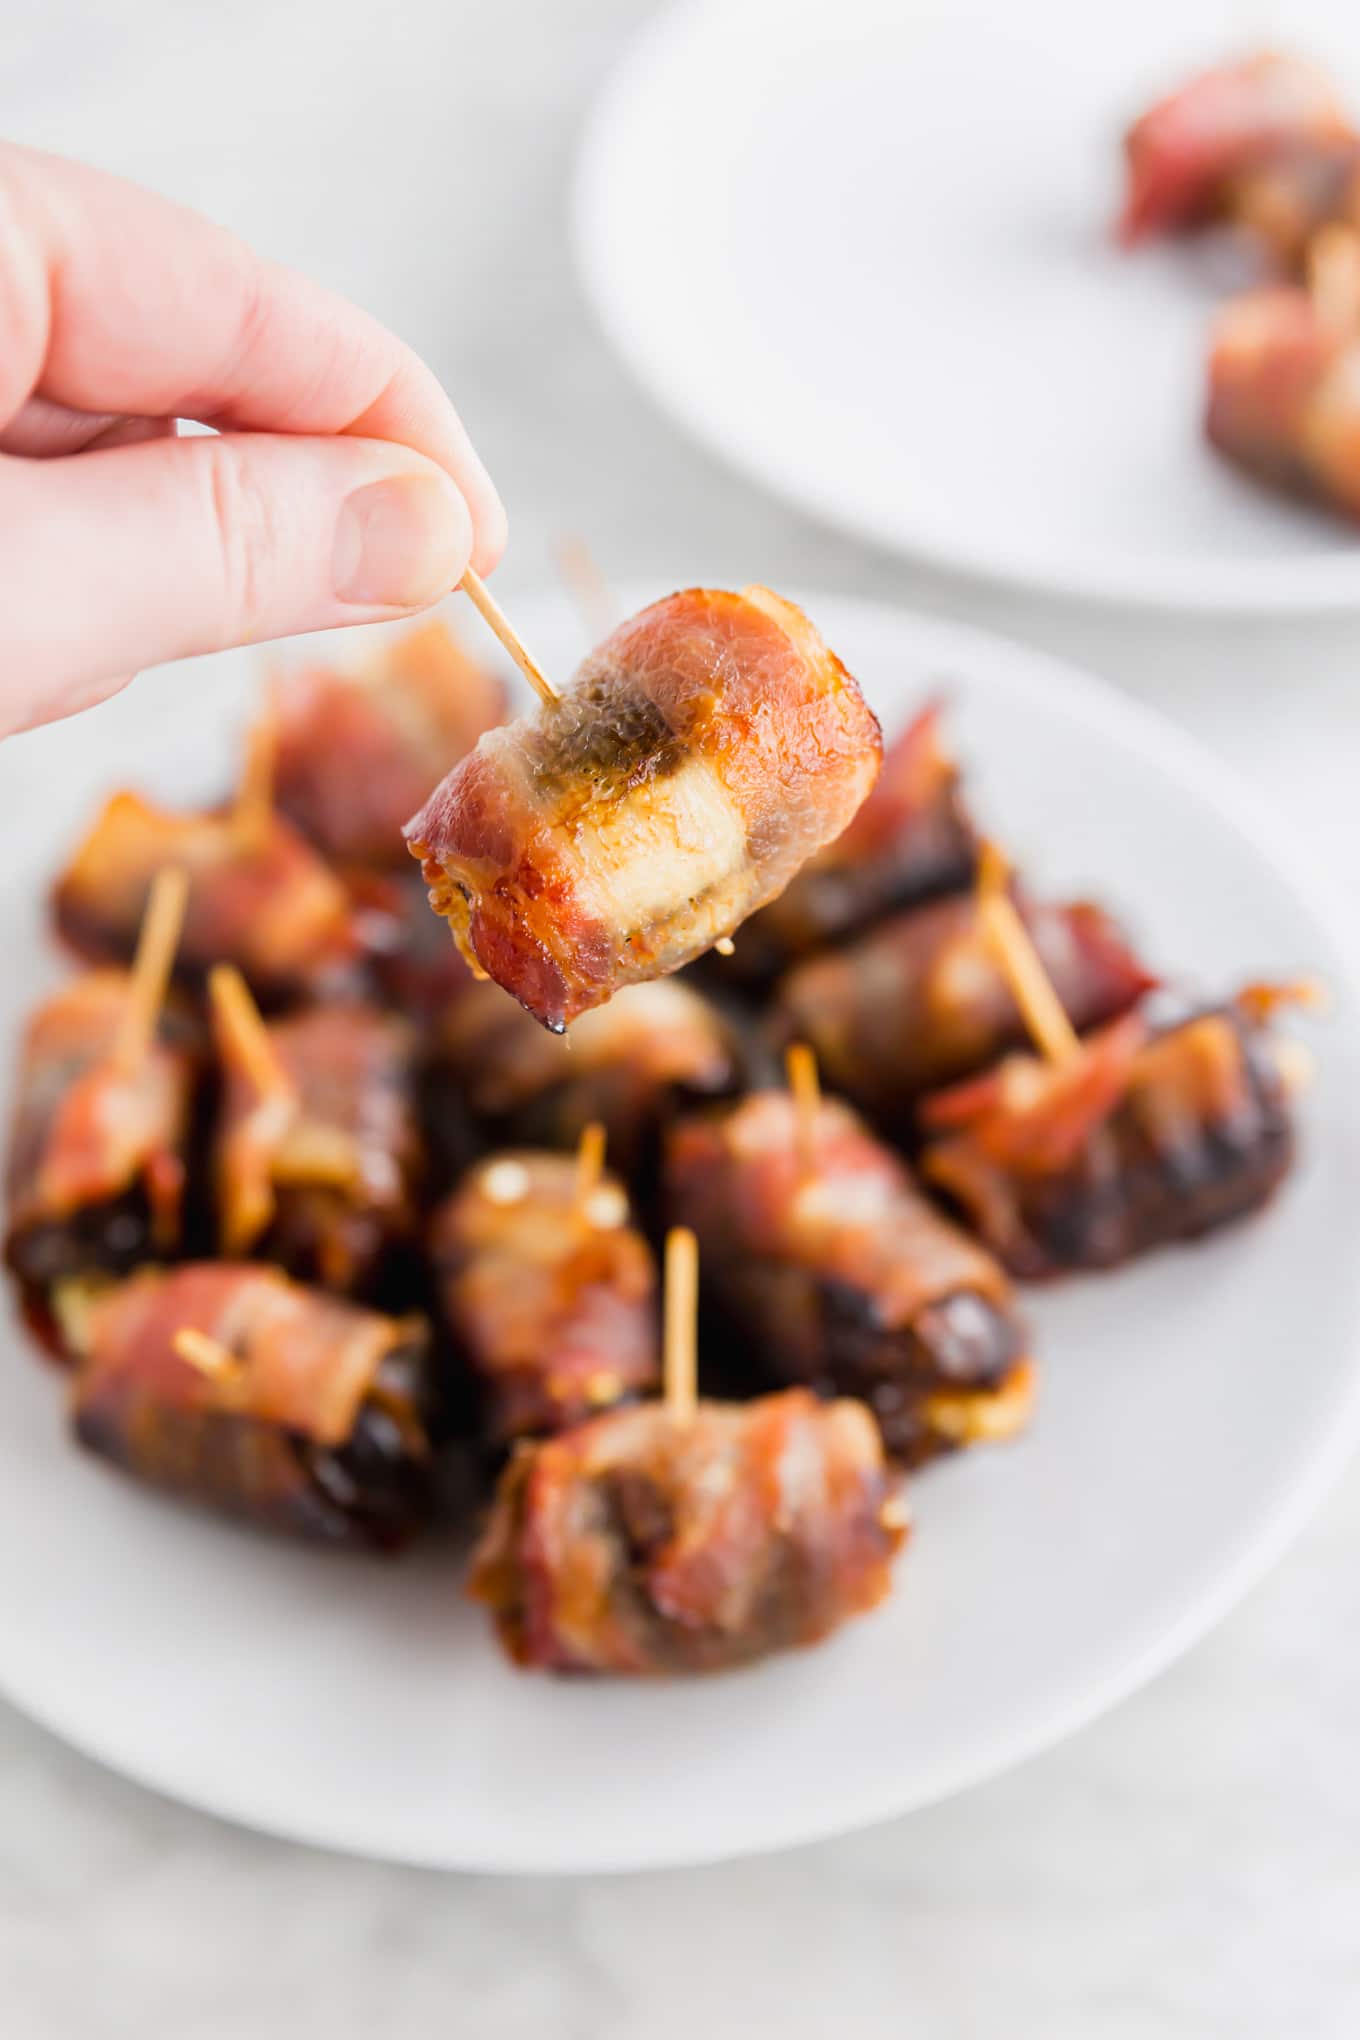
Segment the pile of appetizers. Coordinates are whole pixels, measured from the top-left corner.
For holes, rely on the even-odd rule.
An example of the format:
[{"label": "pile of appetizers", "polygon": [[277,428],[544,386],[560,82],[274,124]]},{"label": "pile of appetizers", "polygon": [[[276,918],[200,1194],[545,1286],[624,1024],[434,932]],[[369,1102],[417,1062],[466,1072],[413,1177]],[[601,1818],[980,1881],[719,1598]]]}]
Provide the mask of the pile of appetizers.
[{"label": "pile of appetizers", "polygon": [[1248,243],[1267,273],[1261,285],[1231,299],[1216,319],[1209,352],[1206,431],[1215,448],[1267,485],[1326,505],[1348,517],[1360,517],[1360,136],[1331,81],[1310,63],[1268,51],[1199,76],[1140,116],[1126,135],[1127,193],[1119,234],[1128,246],[1160,234],[1226,229]]},{"label": "pile of appetizers", "polygon": [[887,748],[856,684],[801,612],[762,589],[678,593],[622,625],[532,713],[506,724],[502,685],[435,624],[405,634],[367,671],[300,670],[271,685],[236,792],[209,812],[172,812],[129,790],[111,796],[55,882],[53,928],[84,967],[31,1016],[21,1047],[7,1164],[6,1259],[29,1325],[66,1370],[73,1437],[135,1479],[266,1527],[340,1545],[399,1548],[448,1510],[450,1460],[474,1467],[481,1488],[469,1585],[517,1663],[559,1671],[678,1673],[725,1667],[819,1638],[886,1595],[908,1522],[901,1477],[946,1453],[1008,1441],[1031,1420],[1038,1376],[1016,1284],[1116,1264],[1247,1216],[1290,1169],[1298,1056],[1275,1022],[1299,986],[1225,987],[1221,1003],[1176,1007],[1100,905],[1034,897],[977,831],[932,703]]}]

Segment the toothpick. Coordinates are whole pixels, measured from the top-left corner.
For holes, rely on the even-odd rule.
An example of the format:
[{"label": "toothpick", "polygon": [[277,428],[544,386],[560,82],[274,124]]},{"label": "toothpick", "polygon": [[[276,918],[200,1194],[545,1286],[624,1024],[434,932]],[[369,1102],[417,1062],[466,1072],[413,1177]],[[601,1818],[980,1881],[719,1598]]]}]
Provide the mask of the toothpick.
[{"label": "toothpick", "polygon": [[216,1019],[224,1036],[236,1049],[253,1086],[264,1097],[292,1091],[294,1086],[240,971],[233,965],[216,965],[208,978],[210,997]]},{"label": "toothpick", "polygon": [[182,867],[160,869],[153,881],[139,934],[128,997],[114,1048],[114,1060],[124,1072],[133,1072],[140,1066],[153,1041],[163,1005],[180,936],[188,895],[188,878]]},{"label": "toothpick", "polygon": [[723,957],[731,957],[735,952],[735,946],[731,938],[727,936],[718,937],[713,946],[716,952]]},{"label": "toothpick", "polygon": [[267,689],[262,712],[249,731],[245,764],[234,804],[233,817],[238,836],[244,847],[254,847],[266,836],[272,816],[278,733],[278,716],[272,681]]},{"label": "toothpick", "polygon": [[475,572],[470,567],[465,573],[460,584],[489,627],[543,702],[550,705],[561,698],[559,691],[545,676],[492,596]]},{"label": "toothpick", "polygon": [[565,534],[558,540],[555,550],[560,573],[578,608],[593,644],[609,635],[616,620],[615,605],[607,584],[589,545],[579,534]]},{"label": "toothpick", "polygon": [[984,934],[1006,979],[1027,1026],[1042,1055],[1055,1064],[1066,1063],[1082,1053],[1081,1043],[1035,948],[1031,936],[1006,889],[1009,868],[995,844],[983,843],[979,853],[977,899]]},{"label": "toothpick", "polygon": [[695,1414],[697,1391],[697,1339],[698,1249],[695,1235],[689,1228],[675,1227],[667,1235],[665,1249],[664,1354],[663,1371],[665,1400],[670,1416],[679,1423],[688,1424]]},{"label": "toothpick", "polygon": [[244,1367],[240,1358],[214,1338],[192,1327],[183,1327],[175,1333],[171,1343],[176,1355],[214,1384],[238,1386],[243,1379]]},{"label": "toothpick", "polygon": [[796,1134],[800,1167],[804,1176],[815,1173],[817,1150],[817,1125],[821,1102],[820,1086],[815,1056],[808,1044],[794,1043],[786,1050],[785,1063],[787,1082],[795,1104]]},{"label": "toothpick", "polygon": [[577,1217],[587,1217],[590,1200],[600,1183],[606,1148],[606,1129],[600,1121],[591,1121],[582,1129],[577,1154],[577,1167],[573,1203]]}]

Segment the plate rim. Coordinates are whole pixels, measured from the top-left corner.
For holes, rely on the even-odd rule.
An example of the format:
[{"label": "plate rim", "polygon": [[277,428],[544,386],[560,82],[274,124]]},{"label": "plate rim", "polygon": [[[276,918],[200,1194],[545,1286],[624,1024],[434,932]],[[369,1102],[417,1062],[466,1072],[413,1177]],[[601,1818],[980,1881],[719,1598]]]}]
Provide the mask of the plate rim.
[{"label": "plate rim", "polygon": [[[1134,1694],[1214,1628],[1279,1559],[1329,1495],[1360,1439],[1360,1312],[1357,1307],[1350,1330],[1350,1365],[1325,1430],[1321,1424],[1268,1511],[1250,1518],[1225,1557],[1176,1616],[1153,1635],[1139,1638],[1099,1676],[1088,1676],[1062,1698],[1000,1728],[984,1750],[968,1752],[899,1790],[880,1783],[811,1809],[767,1809],[758,1837],[710,1834],[659,1849],[637,1844],[592,1849],[589,1836],[533,1849],[382,1843],[332,1809],[320,1820],[285,1818],[235,1788],[225,1803],[199,1782],[179,1779],[172,1755],[159,1768],[122,1750],[118,1736],[92,1733],[59,1685],[40,1692],[0,1656],[0,1693],[22,1713],[87,1758],[144,1789],[224,1822],[292,1843],[385,1863],[485,1875],[601,1875],[690,1868],[808,1846],[897,1819],[982,1784],[1043,1753]],[[1155,768],[1206,804],[1295,894],[1326,954],[1341,1006],[1360,1012],[1360,951],[1348,936],[1339,896],[1326,876],[1305,869],[1268,806],[1241,776],[1180,725],[1080,665],[997,632],[923,613],[902,604],[799,587],[792,592],[813,614],[830,619],[862,615],[912,632],[925,658],[957,673],[966,688],[970,668],[999,658],[1024,694],[1055,697],[1066,716],[1149,758]],[[519,598],[516,613],[532,627],[537,615],[562,612],[563,594],[548,587]],[[656,585],[629,583],[617,591],[626,605],[656,599]]]},{"label": "plate rim", "polygon": [[1049,555],[941,540],[915,522],[894,523],[867,509],[833,474],[805,475],[796,454],[797,434],[787,433],[777,445],[745,439],[729,420],[718,425],[672,362],[658,360],[635,316],[625,264],[611,254],[615,200],[627,154],[620,141],[630,106],[664,69],[672,52],[740,8],[751,18],[777,15],[779,0],[676,0],[636,32],[598,86],[578,137],[567,196],[567,235],[578,279],[598,329],[642,391],[665,417],[730,471],[818,523],[957,582],[1093,609],[1161,617],[1323,619],[1360,613],[1360,536],[1353,547],[1323,546],[1311,555],[1238,561],[1225,556],[1192,564],[1172,559],[1147,568],[1108,548],[1071,567]]}]

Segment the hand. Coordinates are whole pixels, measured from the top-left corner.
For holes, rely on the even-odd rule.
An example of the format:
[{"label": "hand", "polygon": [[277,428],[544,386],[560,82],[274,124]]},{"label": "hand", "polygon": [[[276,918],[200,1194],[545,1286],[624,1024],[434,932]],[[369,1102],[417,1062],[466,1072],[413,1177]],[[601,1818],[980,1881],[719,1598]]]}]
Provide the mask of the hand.
[{"label": "hand", "polygon": [[[138,667],[196,652],[417,611],[450,590],[470,563],[483,574],[496,564],[505,542],[504,510],[452,407],[429,368],[369,315],[303,278],[260,259],[228,232],[132,185],[56,158],[0,144],[0,734],[71,713],[117,690]],[[175,437],[180,416],[216,427],[221,436]]]}]

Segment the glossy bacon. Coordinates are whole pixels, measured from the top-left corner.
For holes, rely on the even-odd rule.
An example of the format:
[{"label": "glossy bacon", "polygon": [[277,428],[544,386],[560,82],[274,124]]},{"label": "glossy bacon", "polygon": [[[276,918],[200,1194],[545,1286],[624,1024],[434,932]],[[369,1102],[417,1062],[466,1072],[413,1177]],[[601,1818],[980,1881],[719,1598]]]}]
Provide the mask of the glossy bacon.
[{"label": "glossy bacon", "polygon": [[482,1385],[486,1433],[497,1447],[525,1435],[558,1431],[606,1407],[656,1387],[659,1377],[654,1264],[645,1239],[628,1224],[628,1200],[618,1180],[606,1175],[583,1201],[578,1196],[577,1162],[567,1156],[527,1151],[506,1151],[476,1166],[431,1222],[430,1249],[447,1322],[464,1357]]},{"label": "glossy bacon", "polygon": [[[72,1425],[80,1442],[141,1480],[270,1528],[336,1543],[391,1546],[407,1538],[426,1508],[428,1360],[421,1322],[384,1317],[296,1285],[273,1271],[246,1265],[200,1262],[169,1272],[144,1270],[75,1311],[80,1358],[72,1402]],[[187,1327],[220,1344],[235,1362],[220,1378],[205,1375],[175,1352],[174,1336]]]},{"label": "glossy bacon", "polygon": [[1273,486],[1318,498],[1352,518],[1360,516],[1360,329],[1337,323],[1303,288],[1281,287],[1247,294],[1224,307],[1214,328],[1208,372],[1207,437],[1220,451]]},{"label": "glossy bacon", "polygon": [[[805,1039],[814,1049],[827,1085],[851,1098],[875,1120],[904,1135],[910,1128],[912,1102],[922,1091],[972,1073],[1027,1037],[1010,988],[984,935],[974,897],[962,895],[895,917],[842,950],[807,961],[780,982],[773,1026],[780,1040]],[[1022,912],[1040,957],[1075,1027],[1097,1025],[1131,1006],[1152,983],[1115,923],[1098,907],[1085,903],[1058,905],[1022,902]]]},{"label": "glossy bacon", "polygon": [[781,895],[744,924],[735,953],[721,968],[743,982],[764,981],[803,956],[851,936],[891,913],[968,887],[976,867],[976,837],[960,796],[958,768],[939,738],[940,703],[924,707],[886,752],[878,781],[847,829],[798,872]]},{"label": "glossy bacon", "polygon": [[762,588],[735,594],[699,589],[673,595],[621,626],[587,659],[563,699],[482,738],[475,752],[445,780],[407,832],[440,911],[466,954],[554,1031],[627,985],[676,971],[777,895],[808,857],[843,831],[877,776],[881,745],[878,726],[854,682],[800,611]]},{"label": "glossy bacon", "polygon": [[82,956],[126,962],[132,955],[152,882],[160,869],[179,865],[189,874],[190,890],[176,968],[191,979],[218,962],[236,963],[259,999],[270,1004],[319,983],[355,961],[357,946],[349,899],[342,884],[291,826],[275,815],[247,830],[231,812],[178,814],[159,808],[133,792],[120,792],[110,799],[55,887],[54,910],[59,932]]},{"label": "glossy bacon", "polygon": [[1157,233],[1184,228],[1221,215],[1230,179],[1285,144],[1350,137],[1351,126],[1332,83],[1310,63],[1267,51],[1198,76],[1145,113],[1131,126],[1125,141],[1128,182],[1124,209],[1119,225],[1120,238],[1128,245]]},{"label": "glossy bacon", "polygon": [[504,1143],[574,1149],[585,1126],[596,1119],[605,1126],[611,1159],[631,1181],[648,1170],[660,1128],[680,1101],[725,1095],[739,1087],[743,1057],[732,1028],[711,1002],[685,982],[663,979],[626,988],[606,1006],[580,1016],[567,1040],[551,1034],[489,984],[478,984],[451,1005],[436,1033],[432,1058],[481,1124]]},{"label": "glossy bacon", "polygon": [[295,1276],[350,1295],[381,1295],[385,1276],[415,1253],[422,1151],[413,1086],[414,1039],[403,1020],[367,1006],[349,1003],[313,1008],[274,1022],[265,1031],[278,1082],[263,1085],[227,1008],[214,1008],[214,1033],[223,1083],[215,1148],[217,1209],[221,1252],[230,1257],[254,1256],[277,1263]]},{"label": "glossy bacon", "polygon": [[6,1257],[23,1284],[38,1293],[63,1278],[93,1270],[123,1271],[150,1255],[172,1256],[182,1243],[185,1161],[195,1079],[194,1059],[166,1025],[130,1071],[118,1066],[114,1051],[128,1006],[131,979],[120,971],[85,972],[37,1010],[28,1023],[15,1076],[14,1103],[6,1170]]},{"label": "glossy bacon", "polygon": [[501,680],[466,654],[442,622],[434,621],[398,637],[368,668],[356,673],[315,666],[285,674],[275,685],[273,701],[277,718],[276,797],[280,808],[322,852],[337,863],[402,868],[408,861],[401,830],[442,777],[470,750],[482,733],[502,720],[506,705]]},{"label": "glossy bacon", "polygon": [[1033,1279],[1068,1269],[1108,1267],[1170,1241],[1192,1238],[1246,1215],[1266,1201],[1292,1165],[1293,1143],[1288,1094],[1265,1021],[1255,1016],[1249,993],[1239,1005],[1198,1013],[1156,1032],[1136,1013],[1091,1038],[1081,1059],[1057,1067],[1017,1055],[980,1080],[924,1102],[921,1119],[928,1135],[921,1169],[1015,1274]]},{"label": "glossy bacon", "polygon": [[890,1591],[892,1559],[903,1541],[905,1518],[868,1412],[853,1402],[821,1403],[794,1389],[740,1406],[701,1402],[692,1420],[680,1423],[656,1403],[604,1416],[546,1443],[522,1447],[505,1472],[492,1516],[473,1563],[469,1592],[492,1609],[507,1653],[522,1666],[559,1672],[671,1675],[721,1670],[820,1640],[851,1617],[875,1606]]},{"label": "glossy bacon", "polygon": [[856,1395],[874,1410],[889,1454],[910,1465],[977,1437],[1007,1435],[1025,1421],[1032,1398],[1033,1374],[1008,1281],[994,1259],[931,1206],[898,1159],[839,1101],[823,1100],[817,1110],[810,1154],[803,1150],[797,1106],[788,1093],[757,1092],[731,1110],[700,1115],[677,1126],[668,1144],[666,1183],[669,1214],[698,1234],[706,1293],[775,1380],[808,1384],[822,1394]]}]

